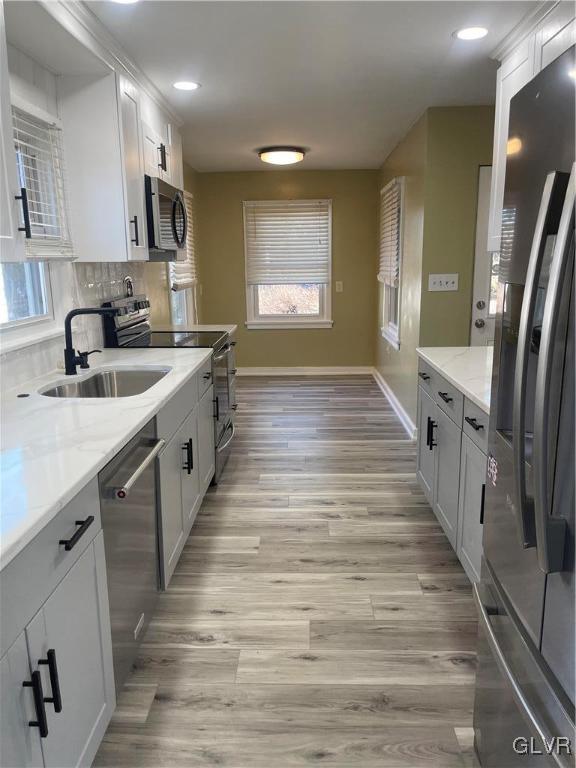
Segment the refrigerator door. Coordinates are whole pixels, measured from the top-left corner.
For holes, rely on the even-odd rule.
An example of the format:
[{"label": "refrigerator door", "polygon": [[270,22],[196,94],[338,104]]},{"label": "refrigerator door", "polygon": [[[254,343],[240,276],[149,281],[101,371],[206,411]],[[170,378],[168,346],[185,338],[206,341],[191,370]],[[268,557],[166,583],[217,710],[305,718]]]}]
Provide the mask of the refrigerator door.
[{"label": "refrigerator door", "polygon": [[533,494],[532,457],[536,383],[542,322],[548,287],[550,266],[574,155],[574,80],[570,73],[575,68],[573,47],[545,69],[513,98],[511,103],[503,219],[498,310],[496,326],[483,547],[485,556],[499,585],[517,618],[536,646],[540,646],[546,577],[538,562]]}]

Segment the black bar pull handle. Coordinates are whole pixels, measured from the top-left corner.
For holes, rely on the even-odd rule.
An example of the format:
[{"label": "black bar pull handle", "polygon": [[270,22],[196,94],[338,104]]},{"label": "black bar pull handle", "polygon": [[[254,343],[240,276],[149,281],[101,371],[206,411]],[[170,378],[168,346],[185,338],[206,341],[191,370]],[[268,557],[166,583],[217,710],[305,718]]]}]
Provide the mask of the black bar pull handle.
[{"label": "black bar pull handle", "polygon": [[56,713],[60,713],[62,710],[62,703],[58,672],[55,649],[49,649],[47,652],[47,658],[38,661],[38,665],[47,665],[49,669],[49,673],[52,693],[52,697],[45,697],[44,702],[53,704]]},{"label": "black bar pull handle", "polygon": [[427,416],[427,430],[426,441],[426,445],[428,448],[430,444],[431,434],[431,418]]},{"label": "black bar pull handle", "polygon": [[449,403],[453,401],[453,398],[449,396],[447,392],[443,392],[439,391],[438,394],[443,401],[448,404]]},{"label": "black bar pull handle", "polygon": [[25,233],[26,240],[32,238],[30,217],[27,191],[25,187],[21,187],[20,195],[15,196],[15,200],[20,200],[22,204],[23,222],[24,226],[17,229]]},{"label": "black bar pull handle", "polygon": [[481,497],[480,522],[481,525],[483,525],[484,521],[485,497],[486,485],[485,483],[482,484]]},{"label": "black bar pull handle", "polygon": [[465,416],[465,420],[475,431],[479,431],[484,429],[483,425],[478,423],[476,419],[472,417]]},{"label": "black bar pull handle", "polygon": [[187,442],[182,445],[182,449],[186,452],[186,462],[182,468],[186,470],[187,474],[190,475],[194,467],[193,460],[193,442],[191,437]]},{"label": "black bar pull handle", "polygon": [[434,433],[433,431],[436,426],[437,428],[437,422],[431,419],[430,422],[430,432],[429,449],[432,450],[437,444],[434,440]]},{"label": "black bar pull handle", "polygon": [[38,727],[42,738],[48,737],[48,729],[41,678],[40,672],[36,670],[32,673],[30,681],[23,682],[23,687],[31,687],[33,691],[34,704],[37,719],[29,721],[28,725],[32,727]]},{"label": "black bar pull handle", "polygon": [[215,418],[218,422],[220,417],[219,406],[219,399],[217,396],[213,402],[215,406],[214,418]]},{"label": "black bar pull handle", "polygon": [[130,241],[137,246],[139,246],[139,235],[138,220],[138,216],[134,215],[133,219],[130,220],[130,225],[131,223],[134,227],[134,238]]},{"label": "black bar pull handle", "polygon": [[419,376],[422,380],[427,381],[431,378],[430,377],[427,373],[423,372],[419,372]]},{"label": "black bar pull handle", "polygon": [[166,147],[162,142],[158,148],[160,155],[160,161],[158,165],[163,171],[167,171],[167,164]]},{"label": "black bar pull handle", "polygon": [[84,520],[79,520],[75,521],[75,525],[79,526],[73,536],[69,539],[63,539],[59,541],[60,545],[64,546],[65,551],[71,551],[94,521],[94,516],[90,515]]},{"label": "black bar pull handle", "polygon": [[206,380],[209,380],[212,376],[212,375],[211,371],[209,371],[203,374],[203,378]]}]

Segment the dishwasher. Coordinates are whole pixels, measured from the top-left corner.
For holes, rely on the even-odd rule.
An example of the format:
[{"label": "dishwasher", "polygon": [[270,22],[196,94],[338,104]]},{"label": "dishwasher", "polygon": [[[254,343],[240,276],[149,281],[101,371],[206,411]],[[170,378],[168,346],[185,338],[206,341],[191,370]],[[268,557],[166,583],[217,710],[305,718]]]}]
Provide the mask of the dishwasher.
[{"label": "dishwasher", "polygon": [[166,441],[156,438],[155,420],[151,420],[108,464],[99,474],[99,488],[106,561],[116,691],[118,696],[133,666],[141,641],[157,602],[159,586],[157,519],[158,502],[156,458]]}]

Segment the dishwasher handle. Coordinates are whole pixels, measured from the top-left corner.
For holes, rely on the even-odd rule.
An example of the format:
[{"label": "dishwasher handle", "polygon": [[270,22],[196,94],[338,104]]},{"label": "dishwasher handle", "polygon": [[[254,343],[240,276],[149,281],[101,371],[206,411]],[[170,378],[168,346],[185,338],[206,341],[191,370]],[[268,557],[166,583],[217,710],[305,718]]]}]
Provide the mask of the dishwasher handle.
[{"label": "dishwasher handle", "polygon": [[149,465],[153,462],[164,446],[166,442],[164,439],[158,439],[155,443],[152,449],[126,482],[121,486],[108,488],[106,495],[113,497],[120,500],[126,499],[132,488]]}]

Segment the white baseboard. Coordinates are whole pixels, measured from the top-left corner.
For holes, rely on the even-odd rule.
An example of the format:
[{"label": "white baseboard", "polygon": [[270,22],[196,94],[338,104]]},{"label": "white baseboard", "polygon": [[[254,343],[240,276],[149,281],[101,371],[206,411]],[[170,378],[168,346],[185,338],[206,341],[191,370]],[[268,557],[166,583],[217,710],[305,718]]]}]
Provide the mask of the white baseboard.
[{"label": "white baseboard", "polygon": [[242,376],[298,376],[347,375],[372,375],[374,369],[370,366],[327,366],[323,367],[241,367],[237,368],[237,375]]},{"label": "white baseboard", "polygon": [[417,433],[416,426],[380,372],[375,367],[372,371],[373,376],[381,390],[389,402],[402,424],[410,438],[415,440]]}]

